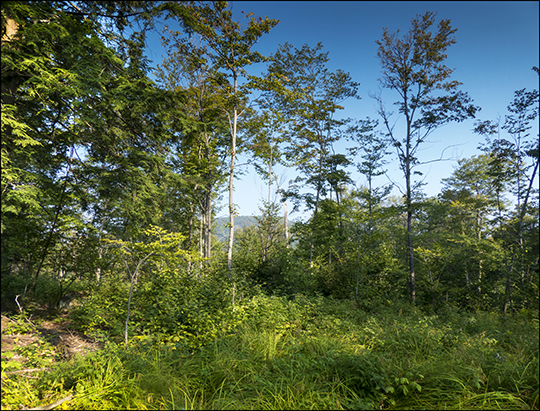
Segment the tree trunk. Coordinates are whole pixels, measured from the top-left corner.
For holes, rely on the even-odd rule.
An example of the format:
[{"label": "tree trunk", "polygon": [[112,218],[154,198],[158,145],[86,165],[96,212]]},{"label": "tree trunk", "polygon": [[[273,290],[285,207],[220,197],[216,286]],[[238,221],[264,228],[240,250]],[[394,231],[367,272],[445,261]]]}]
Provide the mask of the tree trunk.
[{"label": "tree trunk", "polygon": [[[101,280],[101,267],[97,266],[95,274],[96,274],[96,283],[99,284],[100,284]],[[102,261],[103,251],[103,247],[101,243],[101,238],[100,240],[100,245],[98,251],[98,257],[99,261]]]},{"label": "tree trunk", "polygon": [[198,277],[200,278],[202,274],[202,267],[203,265],[202,258],[204,258],[204,240],[205,220],[205,216],[206,215],[202,214],[200,219],[199,238],[199,255],[201,259],[199,263]]},{"label": "tree trunk", "polygon": [[505,266],[505,270],[507,275],[506,278],[506,282],[504,300],[503,309],[503,313],[506,314],[509,308],[513,308],[513,304],[511,296],[512,283],[511,274],[512,276],[512,271],[514,267],[514,262],[515,254],[516,253],[512,252],[511,259],[510,263],[508,263],[507,252],[506,249],[504,254]]},{"label": "tree trunk", "polygon": [[537,156],[536,160],[526,193],[524,201],[519,210],[518,238],[520,250],[521,264],[520,270],[521,272],[521,281],[523,282],[525,281],[524,256],[523,233],[523,222],[530,193],[532,189],[534,179],[539,167],[539,159]]},{"label": "tree trunk", "polygon": [[207,193],[205,215],[204,238],[204,257],[210,260],[211,254],[211,240],[212,218],[212,194],[211,190]]},{"label": "tree trunk", "polygon": [[127,312],[125,324],[125,333],[124,331],[125,337],[125,344],[127,347],[128,343],[128,326],[130,314],[130,307],[133,289],[134,283],[134,276],[136,277],[138,273],[137,270],[132,277],[131,275],[131,278],[130,287],[128,299]]},{"label": "tree trunk", "polygon": [[[190,211],[189,226],[188,247],[190,251],[193,243],[193,236],[194,226],[193,222],[194,218],[194,208],[192,203],[190,206]],[[189,276],[191,273],[191,268],[192,264],[191,259],[189,259],[187,265],[187,272]],[[196,190],[196,185],[195,188]]]},{"label": "tree trunk", "polygon": [[[319,172],[317,185],[315,205],[314,212],[312,217],[312,221],[314,221],[317,215],[318,211],[318,207],[320,196],[321,184],[322,186],[321,179],[322,167],[323,159],[321,154],[319,161]],[[314,235],[313,226],[311,230],[310,241],[310,274],[313,275],[313,267]],[[307,293],[307,287],[306,290]]]},{"label": "tree trunk", "polygon": [[231,276],[232,268],[232,252],[234,237],[234,212],[235,214],[233,199],[233,192],[234,184],[233,186],[234,172],[235,159],[236,147],[236,128],[237,114],[235,109],[234,116],[233,126],[232,141],[232,146],[230,166],[229,183],[229,233],[228,246],[227,261],[227,265],[229,272],[229,276]]},{"label": "tree trunk", "polygon": [[406,162],[406,186],[407,192],[406,197],[407,219],[407,235],[408,253],[408,257],[410,280],[410,292],[411,300],[414,305],[415,301],[415,280],[414,257],[413,239],[412,232],[412,219],[413,215],[411,193],[410,168],[410,161],[409,158]]},{"label": "tree trunk", "polygon": [[283,202],[284,212],[284,224],[285,232],[286,248],[289,248],[289,236],[288,219],[287,206],[286,202]]},{"label": "tree trunk", "polygon": [[[236,149],[236,139],[238,115],[238,109],[235,102],[235,105],[233,111],[232,127],[231,134],[232,140],[229,182],[229,225],[230,223],[229,232],[227,259],[228,274],[233,283],[233,294],[232,299],[233,313],[235,310],[235,297],[236,285],[232,273],[233,268],[232,261],[232,252],[234,237],[234,213],[235,213],[233,200],[234,178],[234,172]],[[233,73],[234,81],[234,87],[233,89],[235,97],[237,92],[237,77],[236,73]]]},{"label": "tree trunk", "polygon": [[126,260],[125,262],[126,268],[130,277],[130,288],[128,300],[127,312],[125,324],[125,345],[128,346],[128,326],[130,314],[130,307],[133,289],[135,284],[137,283],[137,278],[139,274],[139,270],[144,261],[154,254],[154,252],[152,252],[142,259],[140,259],[137,265],[133,274],[130,273],[129,266]]}]

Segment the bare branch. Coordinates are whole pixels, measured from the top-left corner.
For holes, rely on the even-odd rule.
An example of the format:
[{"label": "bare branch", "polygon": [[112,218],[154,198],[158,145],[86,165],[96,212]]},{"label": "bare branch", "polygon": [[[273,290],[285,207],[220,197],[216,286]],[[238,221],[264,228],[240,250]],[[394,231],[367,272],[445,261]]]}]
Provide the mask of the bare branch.
[{"label": "bare branch", "polygon": [[457,144],[455,145],[447,146],[442,152],[440,158],[418,163],[418,165],[423,165],[435,162],[444,161],[453,161],[457,159],[455,157],[443,158],[444,156],[444,152],[448,149],[457,147],[463,144]]},{"label": "bare branch", "polygon": [[63,398],[48,405],[44,406],[40,406],[32,408],[24,408],[22,409],[31,410],[51,410],[57,407],[63,403],[72,399],[73,398],[73,394],[69,394],[69,395]]},{"label": "bare branch", "polygon": [[386,171],[384,173],[385,175],[392,185],[398,189],[402,195],[405,195],[405,191],[404,193],[400,186],[400,185],[391,179],[388,175]]}]

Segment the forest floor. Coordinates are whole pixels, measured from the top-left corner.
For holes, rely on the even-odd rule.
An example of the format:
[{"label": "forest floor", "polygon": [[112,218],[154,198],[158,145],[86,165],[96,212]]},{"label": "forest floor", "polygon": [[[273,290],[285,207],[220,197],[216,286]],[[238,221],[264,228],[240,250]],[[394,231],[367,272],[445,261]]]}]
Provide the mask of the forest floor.
[{"label": "forest floor", "polygon": [[375,314],[354,309],[353,302],[316,298],[305,298],[292,301],[282,298],[258,296],[246,306],[242,321],[232,333],[225,333],[197,349],[182,349],[177,343],[145,340],[134,337],[127,348],[121,339],[109,338],[103,343],[80,333],[68,314],[38,309],[29,314],[2,314],[2,409],[50,409],[53,404],[58,409],[538,409],[538,314],[526,312],[505,316],[493,313],[450,310],[435,315],[423,313],[413,308],[381,307]]},{"label": "forest floor", "polygon": [[[5,315],[1,314],[1,349],[2,359],[10,359],[10,368],[16,370],[4,372],[6,375],[13,374],[31,374],[37,371],[43,371],[53,369],[56,362],[69,360],[79,353],[83,357],[90,352],[95,352],[103,347],[103,343],[81,334],[71,326],[72,322],[69,318],[67,313],[53,314],[45,308],[39,307],[26,322],[26,327],[21,327],[20,321],[14,320]],[[47,368],[42,365],[49,365]]]}]

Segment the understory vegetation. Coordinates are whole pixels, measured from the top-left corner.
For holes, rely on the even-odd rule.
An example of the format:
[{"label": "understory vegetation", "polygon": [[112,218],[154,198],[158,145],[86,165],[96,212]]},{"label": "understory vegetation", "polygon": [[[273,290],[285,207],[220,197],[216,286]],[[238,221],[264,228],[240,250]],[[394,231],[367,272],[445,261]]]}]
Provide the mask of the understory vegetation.
[{"label": "understory vegetation", "polygon": [[[175,341],[166,335],[135,335],[127,346],[114,340],[114,332],[105,336],[103,328],[76,320],[71,324],[74,329],[84,328],[87,334],[103,339],[104,347],[97,352],[65,358],[57,348],[40,339],[30,346],[11,351],[26,358],[25,364],[14,361],[6,352],[2,352],[2,409],[18,409],[20,403],[28,407],[49,404],[72,393],[73,398],[63,404],[64,409],[537,409],[539,391],[538,314],[527,310],[511,315],[496,314],[478,311],[460,312],[451,307],[442,308],[438,313],[425,313],[405,302],[387,302],[370,313],[358,309],[353,302],[321,297],[307,297],[301,294],[288,298],[260,294],[239,303],[233,315],[214,324],[218,330],[204,345],[195,337]],[[34,334],[39,320],[26,321],[24,315],[18,315],[3,330],[3,336]],[[43,369],[25,374],[9,373],[24,367]],[[205,333],[205,325],[195,332]]]}]

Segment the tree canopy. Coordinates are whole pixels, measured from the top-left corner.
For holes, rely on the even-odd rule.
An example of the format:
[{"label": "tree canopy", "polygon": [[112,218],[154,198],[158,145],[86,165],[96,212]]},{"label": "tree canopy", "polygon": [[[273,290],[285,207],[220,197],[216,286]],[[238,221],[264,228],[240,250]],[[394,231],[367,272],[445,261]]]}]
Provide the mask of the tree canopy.
[{"label": "tree canopy", "polygon": [[[394,94],[398,114],[393,118],[380,94],[374,96],[380,119],[343,116],[345,106],[358,97],[360,81],[341,69],[330,70],[331,55],[321,45],[280,44],[267,57],[258,52],[258,44],[280,21],[246,12],[239,22],[226,2],[106,2],[80,1],[2,2],[2,54],[1,243],[2,300],[14,302],[17,295],[55,305],[72,287],[106,293],[127,304],[127,312],[111,310],[95,324],[122,323],[125,338],[142,329],[160,330],[173,335],[211,337],[215,319],[235,310],[240,301],[260,292],[289,296],[300,293],[352,300],[360,309],[368,309],[371,301],[408,300],[431,311],[450,305],[467,309],[495,309],[506,312],[538,304],[538,140],[530,131],[538,116],[538,90],[517,89],[503,120],[477,119],[472,129],[486,138],[476,154],[458,160],[454,172],[443,180],[442,192],[430,198],[423,193],[419,165],[432,160],[421,156],[421,149],[444,123],[472,121],[480,111],[446,63],[457,32],[448,19],[437,20],[434,11],[413,17],[408,32],[383,30],[376,54],[382,70],[380,85]],[[234,230],[239,201],[233,197],[236,180],[244,178],[241,167],[259,173],[269,184],[253,226]],[[148,32],[159,30],[167,56],[153,68],[146,53]],[[376,184],[393,161],[403,173],[402,196],[393,195],[391,184]],[[219,199],[229,195],[226,242],[216,236]],[[288,222],[287,203],[310,212],[305,221]],[[288,185],[279,180],[278,167],[294,169],[297,176]],[[367,185],[355,185],[349,174],[353,166],[366,177]],[[248,159],[242,167],[236,162],[239,152]],[[348,149],[340,153],[338,142],[349,141]],[[166,319],[169,306],[176,323]],[[254,64],[263,69],[255,76]]]}]

